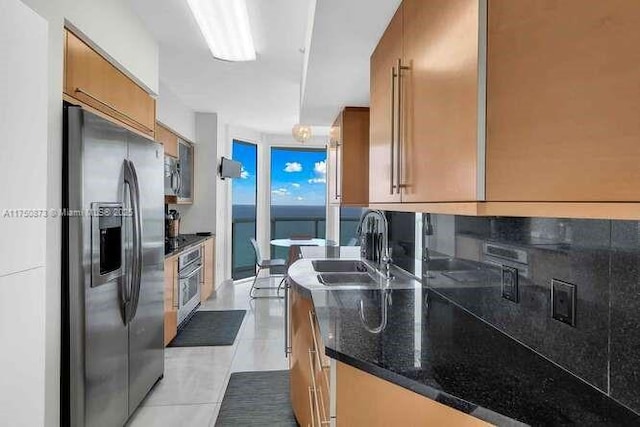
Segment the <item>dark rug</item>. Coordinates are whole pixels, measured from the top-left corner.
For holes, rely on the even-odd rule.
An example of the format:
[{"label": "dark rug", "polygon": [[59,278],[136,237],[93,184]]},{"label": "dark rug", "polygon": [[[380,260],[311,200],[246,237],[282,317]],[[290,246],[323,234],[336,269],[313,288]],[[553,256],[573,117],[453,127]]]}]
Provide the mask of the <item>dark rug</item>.
[{"label": "dark rug", "polygon": [[290,399],[289,388],[289,370],[282,371],[243,372],[231,374],[229,382],[220,409],[216,423],[216,427],[233,426],[297,426]]},{"label": "dark rug", "polygon": [[176,347],[215,346],[227,346],[233,344],[243,320],[246,310],[230,310],[228,311],[197,311],[183,328],[179,330],[177,336],[170,342],[169,347]]}]

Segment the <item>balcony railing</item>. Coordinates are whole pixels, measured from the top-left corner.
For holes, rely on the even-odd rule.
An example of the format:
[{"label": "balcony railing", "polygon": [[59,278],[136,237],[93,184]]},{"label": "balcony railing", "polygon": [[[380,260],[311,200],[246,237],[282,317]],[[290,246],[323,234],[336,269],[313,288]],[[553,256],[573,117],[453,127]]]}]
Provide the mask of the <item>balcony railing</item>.
[{"label": "balcony railing", "polygon": [[[255,255],[249,239],[255,236],[256,220],[252,218],[234,218],[232,222],[232,258],[233,278],[237,280],[242,278],[251,277],[255,274]],[[325,238],[326,232],[326,218],[318,216],[309,217],[294,216],[290,217],[276,217],[271,219],[270,224],[271,239],[289,238],[293,235],[306,235],[319,238]],[[340,223],[341,231],[341,244],[345,246],[355,232],[359,218],[343,218]],[[270,257],[288,259],[288,248],[272,247]]]}]

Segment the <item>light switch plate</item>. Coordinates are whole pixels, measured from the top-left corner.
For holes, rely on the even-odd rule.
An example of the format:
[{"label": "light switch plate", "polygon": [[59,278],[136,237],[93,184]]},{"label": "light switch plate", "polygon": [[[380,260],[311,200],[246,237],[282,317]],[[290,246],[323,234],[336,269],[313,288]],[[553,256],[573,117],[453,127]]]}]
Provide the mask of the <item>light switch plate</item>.
[{"label": "light switch plate", "polygon": [[552,279],[551,286],[551,305],[552,317],[557,320],[573,327],[576,327],[576,307],[577,303],[576,290],[576,285],[556,279]]}]

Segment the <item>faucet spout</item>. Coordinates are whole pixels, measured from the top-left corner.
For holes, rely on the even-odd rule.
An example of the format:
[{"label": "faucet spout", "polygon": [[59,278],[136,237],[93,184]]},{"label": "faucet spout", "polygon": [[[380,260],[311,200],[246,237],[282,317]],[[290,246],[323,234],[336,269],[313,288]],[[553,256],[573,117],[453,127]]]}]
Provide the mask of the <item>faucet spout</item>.
[{"label": "faucet spout", "polygon": [[[384,276],[386,280],[391,280],[392,277],[390,268],[392,263],[391,252],[388,240],[388,232],[389,230],[388,223],[385,213],[379,210],[368,210],[362,214],[357,230],[358,237],[362,244],[363,231],[367,221],[371,218],[377,219],[376,232],[381,234],[381,248],[374,248],[374,251],[378,252],[374,258],[378,260],[379,264],[379,270]],[[365,256],[368,260],[371,254],[365,252]]]}]

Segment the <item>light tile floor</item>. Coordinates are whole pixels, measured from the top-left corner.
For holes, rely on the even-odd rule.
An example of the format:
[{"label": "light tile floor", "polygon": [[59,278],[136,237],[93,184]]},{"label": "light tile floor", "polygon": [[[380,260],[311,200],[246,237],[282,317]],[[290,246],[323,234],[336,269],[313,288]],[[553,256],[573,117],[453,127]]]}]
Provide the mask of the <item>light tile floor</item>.
[{"label": "light tile floor", "polygon": [[[165,348],[165,370],[164,377],[152,390],[130,421],[129,427],[171,427],[175,426],[208,427],[214,426],[231,372],[288,369],[288,362],[284,355],[284,334],[283,329],[284,299],[264,299],[250,300],[249,295],[250,282],[235,284],[230,281],[224,283],[212,297],[201,306],[199,310],[216,310],[243,309],[248,310],[233,346],[176,348]],[[262,290],[260,295],[274,295],[273,291]],[[261,279],[261,286],[268,286],[267,279]],[[277,286],[279,279],[271,280],[271,286]]]}]

